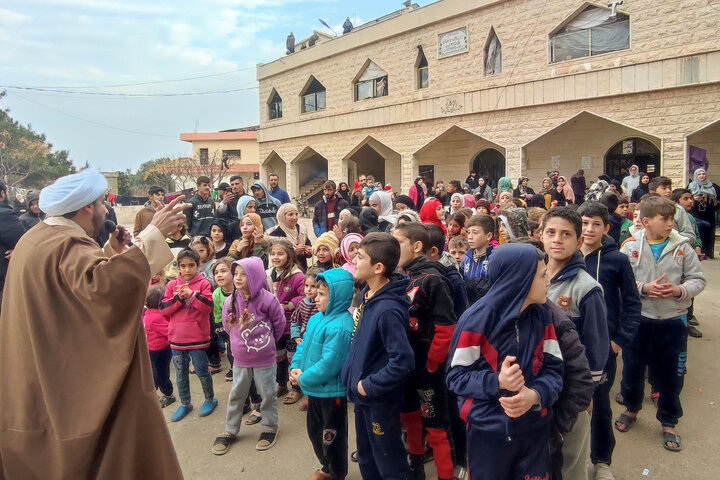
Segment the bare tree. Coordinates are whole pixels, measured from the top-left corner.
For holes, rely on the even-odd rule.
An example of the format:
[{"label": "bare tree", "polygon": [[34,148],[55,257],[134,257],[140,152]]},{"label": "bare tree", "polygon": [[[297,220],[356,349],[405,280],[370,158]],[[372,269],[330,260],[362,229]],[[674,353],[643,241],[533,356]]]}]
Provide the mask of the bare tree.
[{"label": "bare tree", "polygon": [[194,182],[199,176],[207,176],[211,181],[211,185],[216,186],[225,175],[231,164],[231,160],[218,151],[214,151],[211,155],[206,155],[198,153],[191,157],[181,157],[161,159],[147,171],[161,175],[167,175],[171,176],[177,185],[184,185]]}]

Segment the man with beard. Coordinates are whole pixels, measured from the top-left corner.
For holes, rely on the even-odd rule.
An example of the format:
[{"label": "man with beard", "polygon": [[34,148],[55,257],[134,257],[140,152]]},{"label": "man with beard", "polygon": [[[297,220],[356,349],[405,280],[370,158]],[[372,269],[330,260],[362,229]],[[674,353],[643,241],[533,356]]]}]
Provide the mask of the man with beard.
[{"label": "man with beard", "polygon": [[182,196],[157,211],[148,227],[140,232],[129,249],[130,233],[120,228],[111,234],[104,253],[94,239],[104,229],[106,180],[97,170],[89,169],[61,178],[40,192],[39,207],[50,216],[21,238],[15,248],[7,277],[4,308],[0,317],[0,459],[0,478],[143,478],[180,479],[182,474],[155,391],[145,336],[140,318],[149,279],[173,259],[164,237],[184,223]]}]

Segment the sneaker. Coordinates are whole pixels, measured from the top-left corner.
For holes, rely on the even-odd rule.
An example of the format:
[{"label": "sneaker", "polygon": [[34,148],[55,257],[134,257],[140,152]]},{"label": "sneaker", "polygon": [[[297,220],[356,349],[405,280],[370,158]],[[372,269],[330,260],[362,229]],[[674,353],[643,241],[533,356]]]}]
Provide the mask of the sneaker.
[{"label": "sneaker", "polygon": [[614,475],[608,464],[604,463],[597,463],[595,466],[595,472],[594,476],[595,480],[615,480]]},{"label": "sneaker", "polygon": [[270,449],[276,443],[277,432],[271,432],[267,431],[261,433],[258,441],[256,445],[256,450],[260,451],[264,451]]},{"label": "sneaker", "polygon": [[222,367],[221,365],[215,365],[217,366],[209,365],[208,369],[211,374],[213,375],[221,372],[223,368]]},{"label": "sneaker", "polygon": [[198,417],[204,417],[210,415],[218,405],[218,399],[214,399],[212,400],[205,400],[199,410]]},{"label": "sneaker", "polygon": [[689,325],[688,324],[687,331],[689,336],[696,338],[702,338],[703,336],[702,332],[699,331],[695,326]]},{"label": "sneaker", "polygon": [[193,409],[192,403],[187,405],[182,405],[175,411],[171,417],[171,422],[177,422],[181,420],[190,413]]},{"label": "sneaker", "polygon": [[699,322],[695,315],[693,315],[688,321],[688,325],[695,326],[699,326]]},{"label": "sneaker", "polygon": [[233,372],[231,368],[225,375],[225,380],[231,382],[233,379]]},{"label": "sneaker", "polygon": [[172,395],[168,396],[169,395],[163,395],[163,396],[160,400],[161,407],[164,408],[172,404],[176,401],[176,397]]}]

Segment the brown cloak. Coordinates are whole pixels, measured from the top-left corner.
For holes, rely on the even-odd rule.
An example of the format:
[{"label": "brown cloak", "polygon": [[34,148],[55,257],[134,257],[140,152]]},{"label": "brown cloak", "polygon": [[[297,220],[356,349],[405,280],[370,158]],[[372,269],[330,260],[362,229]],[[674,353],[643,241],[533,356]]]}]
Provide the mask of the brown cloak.
[{"label": "brown cloak", "polygon": [[[39,224],[22,237],[14,251],[7,278],[0,327],[0,479],[182,479],[182,474],[155,391],[147,346],[141,320],[141,312],[151,271],[146,255],[136,246],[107,259],[93,239],[67,222],[63,225]],[[150,227],[150,236],[163,237],[155,227]]]}]

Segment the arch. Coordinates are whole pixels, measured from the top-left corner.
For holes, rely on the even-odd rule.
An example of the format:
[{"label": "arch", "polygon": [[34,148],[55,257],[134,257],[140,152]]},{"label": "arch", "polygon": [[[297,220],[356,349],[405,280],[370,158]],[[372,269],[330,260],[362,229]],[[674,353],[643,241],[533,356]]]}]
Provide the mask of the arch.
[{"label": "arch", "polygon": [[349,171],[354,172],[348,178],[356,177],[358,174],[371,175],[378,181],[382,181],[385,184],[391,184],[395,192],[400,191],[402,178],[401,173],[401,156],[400,154],[371,136],[367,136],[342,159],[347,162]]},{"label": "arch", "polygon": [[272,174],[278,175],[279,179],[279,184],[281,188],[286,189],[287,187],[287,178],[286,163],[282,157],[274,150],[270,152],[270,153],[261,164],[262,178],[267,179]]},{"label": "arch", "polygon": [[[414,155],[419,172],[431,181],[442,180],[446,183],[451,180],[459,180],[463,182],[468,175],[477,156],[482,152],[489,149],[495,150],[505,156],[507,152],[505,148],[485,138],[456,125],[453,125],[417,151]],[[488,178],[490,184],[497,183],[498,178]],[[505,173],[506,163],[504,161],[502,172]]]},{"label": "arch", "polygon": [[472,170],[476,171],[479,177],[483,177],[487,179],[490,186],[493,188],[497,187],[497,182],[499,178],[506,176],[506,161],[505,154],[496,148],[491,147],[484,149],[475,155],[471,163]]},{"label": "arch", "polygon": [[[532,188],[541,187],[541,182],[550,170],[558,170],[564,175],[569,176],[583,168],[588,182],[605,172],[605,155],[612,146],[626,138],[640,138],[648,141],[660,149],[662,142],[659,137],[622,123],[587,111],[582,111],[541,135],[522,147],[523,167],[523,175],[529,177]],[[659,163],[656,174],[661,174],[662,162]]]},{"label": "arch", "polygon": [[322,194],[322,187],[324,183],[328,178],[328,159],[310,147],[305,147],[291,162],[291,168],[293,175],[292,189],[293,195],[305,194],[309,202],[317,201]]},{"label": "arch", "polygon": [[275,88],[272,88],[270,93],[266,102],[267,107],[268,119],[269,120],[279,119],[282,118],[282,99]]},{"label": "arch", "polygon": [[661,154],[660,149],[649,140],[639,137],[628,137],[617,142],[606,152],[604,159],[604,173],[613,179],[620,179],[629,169],[631,165],[637,165],[641,172],[647,173],[652,178],[660,175],[661,169]]},{"label": "arch", "polygon": [[708,178],[717,184],[720,184],[720,119],[709,124],[690,134],[686,138],[686,145],[687,157],[686,164],[687,182],[691,181],[695,169],[701,167],[702,157],[704,155],[707,169]]}]

